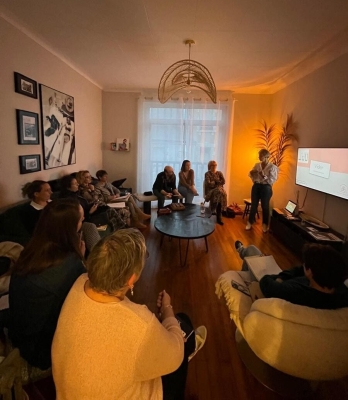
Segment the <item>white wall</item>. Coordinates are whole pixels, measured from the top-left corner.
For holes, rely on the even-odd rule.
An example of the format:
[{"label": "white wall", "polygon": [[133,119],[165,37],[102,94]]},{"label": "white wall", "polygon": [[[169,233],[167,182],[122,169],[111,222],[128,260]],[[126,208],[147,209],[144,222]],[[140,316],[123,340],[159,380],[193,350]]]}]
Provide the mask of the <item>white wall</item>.
[{"label": "white wall", "polygon": [[[108,173],[110,182],[118,179],[127,178],[123,186],[132,188],[134,193],[136,192],[137,172],[137,138],[138,104],[139,93],[103,92],[102,98],[103,110],[103,132],[102,143],[103,167]],[[130,138],[130,152],[110,151],[110,143],[115,142],[117,138]]]},{"label": "white wall", "polygon": [[[345,54],[309,75],[280,91],[273,96],[272,113],[272,121],[285,120],[286,114],[293,113],[294,118],[298,123],[298,133],[300,137],[299,146],[304,147],[348,147],[348,54]],[[309,189],[304,209],[309,214],[324,221],[334,229],[347,235],[348,223],[348,200],[342,199]],[[298,189],[300,192],[300,205],[303,202],[306,190],[299,186],[295,185],[295,166],[293,166],[288,178],[278,189],[279,197],[283,205],[290,198],[294,199],[294,194]]]},{"label": "white wall", "polygon": [[[21,187],[27,182],[36,179],[50,180],[81,169],[88,169],[94,171],[102,166],[101,138],[102,134],[102,91],[50,52],[45,49],[6,21],[0,18],[0,56],[1,60],[0,69],[0,175],[0,207],[17,202],[21,199]],[[75,115],[77,163],[66,167],[61,167],[23,175],[19,173],[18,155],[41,154],[41,165],[43,165],[42,150],[42,140],[40,136],[40,145],[17,145],[16,109],[26,110],[40,114],[40,106],[39,99],[34,99],[14,92],[14,70],[38,82],[62,92],[73,96],[75,101]]]}]

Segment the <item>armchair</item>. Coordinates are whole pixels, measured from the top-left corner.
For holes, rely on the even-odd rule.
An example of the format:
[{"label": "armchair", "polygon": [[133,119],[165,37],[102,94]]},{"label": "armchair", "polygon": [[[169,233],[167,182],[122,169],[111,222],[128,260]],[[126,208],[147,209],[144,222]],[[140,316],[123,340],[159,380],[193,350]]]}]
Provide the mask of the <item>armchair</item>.
[{"label": "armchair", "polygon": [[[251,298],[231,287],[231,279],[245,285],[244,281],[251,281],[249,272],[228,271],[219,277],[216,283],[216,293],[219,298],[223,295],[225,297],[230,316],[237,326],[236,338],[237,344],[244,340],[254,354],[265,363],[279,371],[297,378],[313,381],[335,380],[348,375],[348,308],[333,310],[322,310],[296,305],[281,299],[271,298],[258,299],[253,304]],[[255,371],[251,371],[261,382]]]}]

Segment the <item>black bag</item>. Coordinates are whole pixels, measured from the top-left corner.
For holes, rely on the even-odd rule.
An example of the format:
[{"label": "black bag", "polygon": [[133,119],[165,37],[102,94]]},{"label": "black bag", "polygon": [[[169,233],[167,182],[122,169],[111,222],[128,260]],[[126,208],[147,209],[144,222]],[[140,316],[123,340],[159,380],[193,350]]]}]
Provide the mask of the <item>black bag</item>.
[{"label": "black bag", "polygon": [[229,218],[235,218],[235,214],[236,216],[235,212],[232,207],[228,206],[227,208],[226,206],[226,217]]},{"label": "black bag", "polygon": [[153,192],[152,191],[149,191],[142,193],[146,196],[152,196],[153,194]]}]

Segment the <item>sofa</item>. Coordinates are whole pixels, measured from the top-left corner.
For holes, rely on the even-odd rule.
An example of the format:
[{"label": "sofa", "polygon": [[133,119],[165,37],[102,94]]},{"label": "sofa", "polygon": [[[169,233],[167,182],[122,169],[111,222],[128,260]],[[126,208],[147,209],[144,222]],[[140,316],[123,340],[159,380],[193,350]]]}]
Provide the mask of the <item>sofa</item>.
[{"label": "sofa", "polygon": [[[9,241],[19,243],[24,247],[29,240],[31,236],[23,224],[21,218],[21,212],[23,208],[30,200],[26,200],[18,203],[10,207],[6,208],[0,215],[0,242]],[[59,179],[48,181],[50,185],[52,190],[52,194],[51,199],[53,200],[59,197]],[[105,231],[99,231],[101,238],[106,236],[110,234],[112,230],[109,226]]]},{"label": "sofa", "polygon": [[221,275],[216,282],[216,293],[219,298],[224,296],[231,318],[234,322],[240,335],[244,338],[248,345],[257,357],[270,366],[291,376],[314,381],[332,380],[341,378],[348,375],[348,308],[333,310],[322,310],[296,305],[281,299],[273,298],[260,298],[253,302],[249,296],[231,287],[231,279],[245,286],[245,281],[252,281],[251,272],[228,271]]}]

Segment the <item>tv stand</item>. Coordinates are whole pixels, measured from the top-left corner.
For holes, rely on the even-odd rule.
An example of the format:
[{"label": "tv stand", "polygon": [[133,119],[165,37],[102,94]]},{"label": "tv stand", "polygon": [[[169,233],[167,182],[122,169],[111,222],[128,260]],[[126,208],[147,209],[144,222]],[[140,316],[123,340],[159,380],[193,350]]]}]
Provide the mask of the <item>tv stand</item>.
[{"label": "tv stand", "polygon": [[327,230],[331,228],[326,224],[319,220],[309,215],[304,213],[300,213],[299,215],[302,221],[311,225],[317,228]]},{"label": "tv stand", "polygon": [[[343,235],[340,234],[330,229],[326,229],[324,230],[317,227],[313,228],[313,226],[304,220],[300,221],[287,219],[285,215],[273,209],[270,226],[270,232],[278,239],[298,256],[301,257],[302,252],[302,248],[305,243],[317,243],[330,245],[340,252],[342,250],[343,242]],[[316,236],[320,237],[320,232],[327,236],[331,234],[339,240],[330,240],[316,239],[313,235],[313,231],[310,229],[315,229],[319,235]],[[304,214],[300,214],[301,217]]]}]

